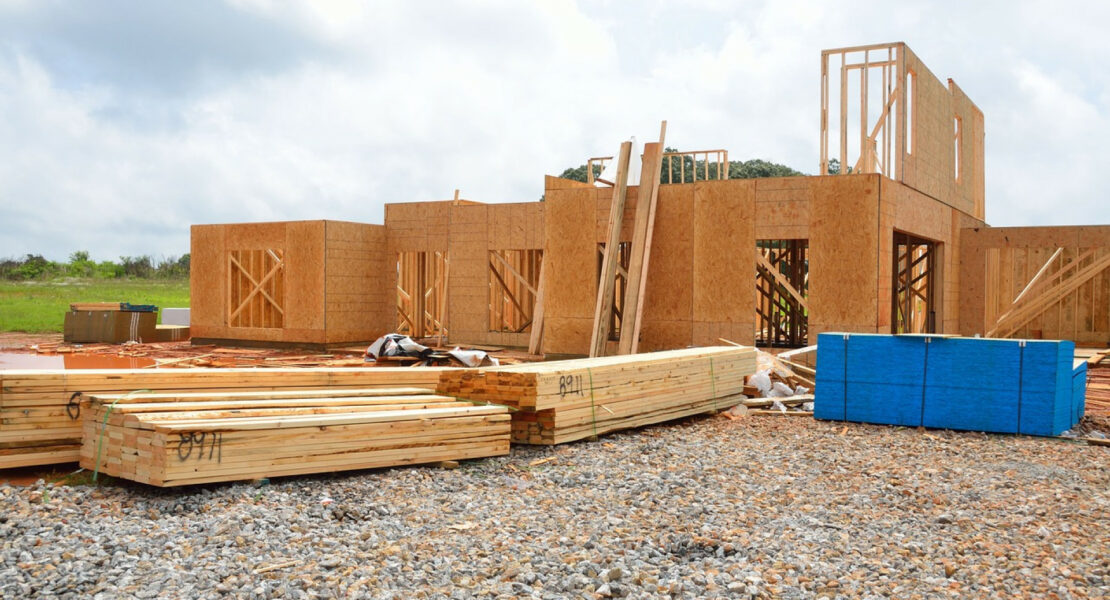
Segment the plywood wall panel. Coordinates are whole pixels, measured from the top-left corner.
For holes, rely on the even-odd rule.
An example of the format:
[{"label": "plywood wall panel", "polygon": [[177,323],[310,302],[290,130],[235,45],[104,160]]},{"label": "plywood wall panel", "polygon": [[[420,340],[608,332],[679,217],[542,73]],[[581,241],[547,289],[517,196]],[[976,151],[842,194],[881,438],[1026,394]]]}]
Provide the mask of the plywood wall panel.
[{"label": "plywood wall panel", "polygon": [[692,344],[704,345],[717,343],[717,337],[723,337],[722,329],[727,329],[729,335],[735,335],[733,325],[746,332],[742,340],[729,338],[739,342],[754,340],[756,291],[753,283],[755,270],[752,257],[755,251],[755,186],[728,186],[718,182],[696,183],[693,210],[693,228],[694,232],[692,318],[694,323]]},{"label": "plywood wall panel", "polygon": [[[326,321],[324,307],[325,277],[325,221],[286,222],[282,243],[285,247],[285,326],[290,329],[324,330]],[[260,224],[259,232],[265,231],[267,224]],[[229,246],[231,241],[229,231]]]},{"label": "plywood wall panel", "polygon": [[755,188],[754,218],[756,239],[809,239],[810,207],[812,192],[808,177],[788,177],[786,178],[764,178],[752,180],[737,180]]},{"label": "plywood wall panel", "polygon": [[388,249],[390,253],[421,251],[447,251],[452,203],[448,201],[435,202],[390,204],[385,205],[385,221]]},{"label": "plywood wall panel", "polygon": [[656,319],[649,321],[644,321],[641,331],[641,342],[639,348],[640,352],[647,352],[686,347],[690,345],[693,334],[693,322],[687,319],[679,320],[665,320]]},{"label": "plywood wall panel", "polygon": [[592,189],[596,187],[592,184],[549,175],[545,175],[545,190],[581,189]]},{"label": "plywood wall panel", "polygon": [[191,332],[194,337],[215,337],[214,332],[224,326],[227,270],[224,245],[225,229],[220,225],[193,225],[191,229],[190,290],[190,320]]},{"label": "plywood wall panel", "polygon": [[560,354],[587,355],[592,326],[592,318],[572,317],[558,317],[549,315],[545,319],[545,328],[543,344],[543,353],[548,354]]},{"label": "plywood wall panel", "polygon": [[979,219],[984,219],[985,197],[984,152],[985,133],[984,128],[984,116],[982,112],[953,80],[949,78],[948,85],[953,116],[959,118],[962,130],[960,136],[959,151],[953,159],[959,163],[959,172],[952,185],[952,196],[949,202],[952,206]]},{"label": "plywood wall panel", "polygon": [[661,186],[659,194],[644,301],[642,342],[648,342],[650,335],[646,325],[650,321],[684,321],[688,323],[692,320],[693,285],[694,235],[693,211],[695,188],[694,184]]},{"label": "plywood wall panel", "polygon": [[914,86],[913,115],[909,122],[913,128],[911,150],[904,158],[901,180],[906,184],[934,198],[948,201],[952,196],[954,175],[953,158],[953,116],[950,93],[946,87],[911,50],[905,47],[905,68],[916,75]]},{"label": "plywood wall panel", "polygon": [[809,258],[810,262],[810,337],[821,331],[841,330],[874,333],[878,328],[879,180],[879,175],[854,175],[850,176],[825,176],[812,178],[813,199],[810,210],[811,217]]},{"label": "plywood wall panel", "polygon": [[459,339],[459,335],[473,340],[476,334],[487,329],[486,306],[488,302],[488,259],[487,240],[496,239],[503,234],[504,228],[494,209],[487,205],[458,205],[449,208],[448,248],[449,276],[447,291],[447,325],[450,339]]},{"label": "plywood wall panel", "polygon": [[[968,228],[961,230],[961,303],[959,329],[962,334],[982,333],[992,328],[999,317],[1010,309],[1013,301],[1040,268],[1062,247],[1061,257],[1050,266],[1048,277],[1060,269],[1061,259],[1065,265],[1092,249],[1096,259],[1110,254],[1110,226],[1075,226],[1063,227]],[[1110,342],[1110,279],[1110,273],[1105,271],[1061,298],[1014,333],[1013,337],[1056,339],[1070,339],[1083,344],[1105,345]],[[1091,264],[1089,258],[1080,265]]]},{"label": "plywood wall panel", "polygon": [[327,343],[349,343],[370,341],[391,330],[393,293],[394,282],[386,277],[389,260],[385,226],[335,221],[326,221],[325,226],[326,292],[324,309]]}]

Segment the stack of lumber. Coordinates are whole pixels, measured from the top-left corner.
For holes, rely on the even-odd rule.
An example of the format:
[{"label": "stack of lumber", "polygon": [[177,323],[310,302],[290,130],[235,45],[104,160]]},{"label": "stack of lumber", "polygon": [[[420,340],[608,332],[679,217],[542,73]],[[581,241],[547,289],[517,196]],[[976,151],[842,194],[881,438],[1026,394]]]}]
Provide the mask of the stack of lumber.
[{"label": "stack of lumber", "polygon": [[503,404],[519,409],[513,412],[513,442],[532,444],[556,444],[585,438],[614,430],[635,427],[728,408],[740,401],[745,376],[754,372],[756,364],[755,349],[739,347],[707,347],[652,353],[517,365],[476,370],[444,371],[440,380],[439,392],[474,401]]},{"label": "stack of lumber", "polygon": [[476,406],[417,387],[313,392],[276,392],[92,395],[86,400],[80,463],[85,469],[162,487],[415,464],[501,455],[509,453],[510,416],[504,406]]},{"label": "stack of lumber", "polygon": [[0,370],[0,468],[53,464],[78,461],[81,440],[80,403],[82,396],[98,393],[124,393],[138,390],[186,392],[193,391],[226,391],[309,390],[331,388],[365,388],[406,386],[435,387],[442,369],[381,368],[363,369],[327,368],[276,368],[272,369],[189,369],[37,370]]},{"label": "stack of lumber", "polygon": [[1088,372],[1088,380],[1086,392],[1086,410],[1088,414],[1110,414],[1110,348],[1093,353],[1087,360]]}]

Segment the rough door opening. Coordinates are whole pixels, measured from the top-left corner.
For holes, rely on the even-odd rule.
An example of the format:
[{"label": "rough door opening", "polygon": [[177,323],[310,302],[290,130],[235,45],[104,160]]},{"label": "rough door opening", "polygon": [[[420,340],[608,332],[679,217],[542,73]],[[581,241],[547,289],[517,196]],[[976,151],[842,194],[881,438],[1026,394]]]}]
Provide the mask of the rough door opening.
[{"label": "rough door opening", "polygon": [[808,239],[780,239],[776,240],[758,240],[756,252],[756,284],[757,292],[756,319],[757,327],[755,337],[756,344],[760,346],[799,347],[807,345],[808,339]]},{"label": "rough door opening", "polygon": [[416,338],[439,336],[447,336],[446,311],[446,295],[449,266],[447,252],[402,252],[398,254],[397,269],[397,303],[398,319],[397,332]]},{"label": "rough door opening", "polygon": [[[619,242],[617,255],[618,261],[615,280],[615,292],[613,298],[608,339],[610,341],[620,341],[620,329],[623,313],[623,306],[625,294],[627,287],[627,270],[629,265],[631,253],[631,242]],[[601,271],[604,259],[605,243],[598,243],[597,278],[600,283]]]},{"label": "rough door opening", "polygon": [[258,250],[233,250],[228,252],[227,324],[231,327],[282,328],[284,321],[284,265],[282,249],[262,249]]},{"label": "rough door opening", "polygon": [[892,333],[936,333],[935,286],[939,243],[894,231],[893,248],[893,256]]},{"label": "rough door opening", "polygon": [[489,331],[519,333],[531,331],[543,251],[538,249],[489,250]]}]

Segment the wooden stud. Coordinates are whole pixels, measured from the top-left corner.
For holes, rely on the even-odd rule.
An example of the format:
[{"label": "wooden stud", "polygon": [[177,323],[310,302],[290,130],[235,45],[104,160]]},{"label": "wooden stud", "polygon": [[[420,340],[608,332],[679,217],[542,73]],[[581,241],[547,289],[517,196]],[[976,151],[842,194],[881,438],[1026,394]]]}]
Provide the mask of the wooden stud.
[{"label": "wooden stud", "polygon": [[643,306],[646,293],[647,274],[650,262],[650,254],[660,182],[658,175],[665,138],[667,121],[662,121],[659,142],[645,144],[634,226],[624,300],[618,354],[632,354],[637,352],[642,324]]},{"label": "wooden stud", "polygon": [[626,198],[628,170],[631,150],[631,142],[625,142],[621,145],[610,213],[606,247],[602,263],[602,270],[599,281],[590,348],[590,357],[603,356],[605,344],[608,338],[615,286],[616,269],[624,207]]}]

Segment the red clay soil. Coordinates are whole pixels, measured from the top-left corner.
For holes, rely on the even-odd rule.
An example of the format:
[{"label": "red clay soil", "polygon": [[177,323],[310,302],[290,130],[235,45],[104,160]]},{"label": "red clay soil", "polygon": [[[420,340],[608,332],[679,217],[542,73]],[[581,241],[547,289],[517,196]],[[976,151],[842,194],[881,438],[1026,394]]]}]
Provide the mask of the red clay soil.
[{"label": "red clay soil", "polygon": [[[364,361],[365,346],[355,346],[332,349],[322,353],[293,349],[264,349],[223,347],[212,345],[194,345],[187,341],[155,343],[93,344],[71,344],[63,342],[61,334],[36,334],[7,332],[0,334],[0,353],[8,357],[0,356],[0,368],[102,368],[144,368],[148,367],[173,368],[201,367],[218,368],[251,367],[351,367],[404,366],[412,363],[392,361],[381,363]],[[482,347],[505,364],[533,361],[539,358],[520,351]],[[31,355],[42,357],[57,357],[52,361],[34,360]],[[29,355],[21,361],[20,355]]]}]

